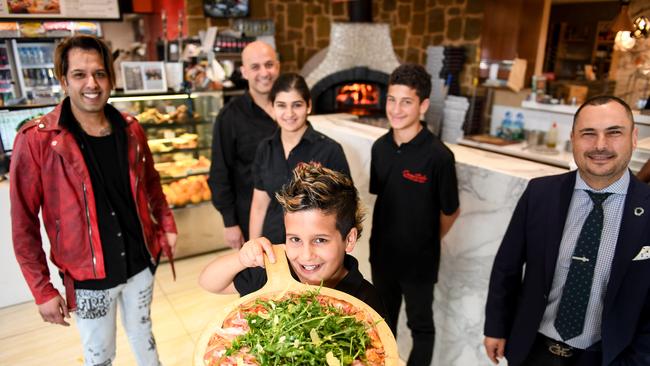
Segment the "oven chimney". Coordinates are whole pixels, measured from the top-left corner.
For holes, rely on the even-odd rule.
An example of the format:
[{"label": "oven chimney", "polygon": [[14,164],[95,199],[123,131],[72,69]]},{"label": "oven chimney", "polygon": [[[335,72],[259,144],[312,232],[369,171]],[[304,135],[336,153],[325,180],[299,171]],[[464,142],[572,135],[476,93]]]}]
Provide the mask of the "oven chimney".
[{"label": "oven chimney", "polygon": [[348,9],[349,21],[355,23],[372,23],[372,0],[348,0]]}]

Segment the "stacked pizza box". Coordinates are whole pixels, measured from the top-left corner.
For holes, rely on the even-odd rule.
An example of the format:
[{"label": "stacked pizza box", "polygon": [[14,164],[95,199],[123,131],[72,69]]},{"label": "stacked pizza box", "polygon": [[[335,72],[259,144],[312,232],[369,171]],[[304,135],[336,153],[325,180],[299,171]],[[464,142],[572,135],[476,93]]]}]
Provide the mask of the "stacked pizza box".
[{"label": "stacked pizza box", "polygon": [[467,98],[463,97],[448,95],[444,104],[444,113],[441,139],[446,142],[451,143],[455,143],[464,136],[463,129],[463,125],[465,121],[466,115],[469,105]]}]

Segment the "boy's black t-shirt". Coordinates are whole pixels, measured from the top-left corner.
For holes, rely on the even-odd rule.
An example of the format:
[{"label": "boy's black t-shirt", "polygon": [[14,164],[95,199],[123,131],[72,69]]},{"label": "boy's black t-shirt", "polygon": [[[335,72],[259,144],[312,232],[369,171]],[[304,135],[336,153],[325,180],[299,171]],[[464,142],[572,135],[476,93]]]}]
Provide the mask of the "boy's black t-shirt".
[{"label": "boy's black t-shirt", "polygon": [[[357,298],[372,307],[381,317],[386,318],[386,312],[382,301],[373,285],[365,279],[358,269],[358,261],[353,256],[346,254],[344,258],[343,266],[348,270],[347,274],[337,285],[334,289],[347,293]],[[248,268],[238,273],[234,278],[233,283],[239,294],[243,296],[258,290],[263,287],[267,281],[267,277],[265,269],[261,267],[255,267],[253,268]],[[292,276],[298,281],[296,274],[291,270]]]},{"label": "boy's black t-shirt", "polygon": [[452,152],[434,135],[423,125],[422,130],[410,141],[399,146],[394,141],[392,129],[373,144],[372,150],[370,184],[370,193],[377,195],[373,215],[372,230],[370,240],[370,260],[373,266],[385,267],[398,271],[403,278],[411,278],[436,280],[440,255],[439,222],[440,213],[448,215],[454,213],[459,206],[458,191],[454,157]]}]

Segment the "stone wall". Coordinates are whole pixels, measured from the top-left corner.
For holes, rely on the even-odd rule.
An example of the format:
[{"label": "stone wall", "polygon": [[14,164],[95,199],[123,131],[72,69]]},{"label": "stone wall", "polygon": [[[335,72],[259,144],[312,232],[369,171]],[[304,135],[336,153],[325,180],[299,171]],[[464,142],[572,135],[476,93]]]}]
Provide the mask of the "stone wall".
[{"label": "stone wall", "polygon": [[[478,48],[480,41],[483,12],[482,0],[373,0],[373,21],[390,24],[394,52],[405,62],[426,63],[426,47],[430,45],[463,46],[467,49],[467,65],[463,74],[463,88],[470,86],[472,77],[478,75]],[[250,0],[251,8],[250,19],[272,18],[276,26],[276,41],[283,71],[298,71],[310,57],[323,48],[328,46],[331,23],[347,21],[347,10],[345,1],[323,0]],[[209,25],[228,26],[231,21],[222,19],[206,19],[203,14],[202,0],[186,0],[189,34],[194,35]]]}]

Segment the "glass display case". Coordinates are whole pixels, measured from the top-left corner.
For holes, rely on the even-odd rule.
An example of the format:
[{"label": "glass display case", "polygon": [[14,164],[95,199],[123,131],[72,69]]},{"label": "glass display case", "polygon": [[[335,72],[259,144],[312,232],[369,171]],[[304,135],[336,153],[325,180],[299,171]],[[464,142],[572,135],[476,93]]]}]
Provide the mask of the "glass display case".
[{"label": "glass display case", "polygon": [[156,170],[160,173],[162,186],[167,200],[173,209],[179,232],[177,257],[192,255],[217,249],[224,246],[218,244],[223,242],[223,232],[222,219],[211,203],[211,196],[207,181],[211,157],[212,126],[217,115],[223,105],[223,94],[219,91],[213,92],[194,92],[190,94],[158,94],[118,96],[110,97],[109,102],[119,110],[135,116],[141,124],[147,134],[149,146],[152,152]]},{"label": "glass display case", "polygon": [[[160,174],[162,186],[168,202],[172,207],[179,234],[176,255],[177,259],[228,247],[223,243],[223,219],[212,205],[210,191],[207,185],[211,156],[212,127],[216,117],[223,105],[223,93],[220,91],[181,94],[113,95],[108,101],[119,110],[130,114],[137,118],[146,132],[156,168]],[[52,105],[0,107],[0,149],[3,145],[1,165],[5,155],[10,155],[17,127],[23,122],[52,110],[56,106]]]}]

